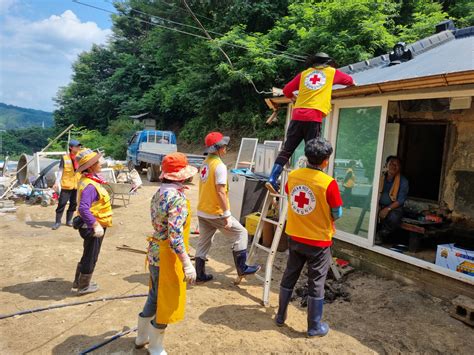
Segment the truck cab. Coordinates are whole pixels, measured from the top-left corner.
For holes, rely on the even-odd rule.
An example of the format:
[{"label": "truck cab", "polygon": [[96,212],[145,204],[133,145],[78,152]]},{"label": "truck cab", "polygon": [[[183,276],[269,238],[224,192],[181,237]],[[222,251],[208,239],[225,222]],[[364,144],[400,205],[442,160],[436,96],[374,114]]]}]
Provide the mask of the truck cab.
[{"label": "truck cab", "polygon": [[138,171],[146,167],[144,163],[139,160],[139,153],[141,152],[156,153],[165,155],[177,151],[176,136],[173,131],[150,130],[136,131],[128,142],[127,155],[127,161],[129,165],[129,168],[137,168]]}]

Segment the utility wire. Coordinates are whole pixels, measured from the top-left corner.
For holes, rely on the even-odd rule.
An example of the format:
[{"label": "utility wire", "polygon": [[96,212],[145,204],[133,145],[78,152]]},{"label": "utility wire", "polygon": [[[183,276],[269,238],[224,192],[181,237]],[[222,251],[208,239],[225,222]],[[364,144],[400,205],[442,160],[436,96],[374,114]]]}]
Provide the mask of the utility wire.
[{"label": "utility wire", "polygon": [[[187,3],[186,0],[182,0],[185,6],[193,18],[198,24],[209,40],[213,40],[213,39],[209,34],[197,17],[196,17],[194,13]],[[272,94],[272,91],[268,92],[269,91],[262,91],[258,90],[254,82],[250,76],[244,74],[244,76],[252,85],[255,91],[259,94]],[[235,70],[233,64],[231,60],[225,51],[219,46],[218,47],[219,49],[223,54],[226,58],[230,65],[233,70]]]},{"label": "utility wire", "polygon": [[[160,24],[148,21],[128,15],[123,14],[122,16],[144,23],[161,28],[192,36],[198,38],[209,40],[207,37],[189,32],[178,29],[174,27],[170,27]],[[83,6],[89,7],[94,9],[112,14],[117,14],[116,12],[93,5],[86,3],[84,3],[78,0],[71,0],[74,2]],[[286,54],[282,54],[276,53],[271,50],[264,50],[263,53],[282,57],[300,62],[304,62],[304,60],[293,57]],[[247,46],[240,45],[223,40],[217,39],[221,44],[227,45],[231,47],[239,48],[247,50],[250,50]]]},{"label": "utility wire", "polygon": [[[198,27],[191,25],[179,22],[166,18],[156,15],[141,11],[129,6],[130,10],[137,13],[171,23],[181,26],[196,29],[202,31],[203,27],[199,20],[196,19],[199,24],[202,27]],[[279,53],[285,56],[295,60],[302,59],[301,62],[307,57],[296,54],[288,54],[287,52],[278,50],[276,49],[272,49],[273,52]],[[221,37],[225,37],[226,35],[221,33],[210,30],[206,30],[204,31]],[[102,0],[104,1],[113,4],[113,0]],[[178,8],[188,12],[188,10],[179,7]],[[197,15],[194,11],[192,15],[197,16]],[[287,48],[287,46],[281,45],[282,47]],[[160,1],[164,3],[166,2]]]}]

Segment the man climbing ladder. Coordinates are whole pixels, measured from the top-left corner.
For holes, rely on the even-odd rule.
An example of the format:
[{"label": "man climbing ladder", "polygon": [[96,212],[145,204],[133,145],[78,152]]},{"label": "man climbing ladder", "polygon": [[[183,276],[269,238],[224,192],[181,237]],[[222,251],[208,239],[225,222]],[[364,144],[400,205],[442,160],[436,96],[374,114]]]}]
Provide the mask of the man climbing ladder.
[{"label": "man climbing ladder", "polygon": [[[306,143],[310,140],[320,136],[322,119],[331,111],[331,97],[333,84],[338,84],[348,86],[355,85],[352,77],[337,70],[330,65],[333,59],[325,53],[320,52],[308,57],[306,63],[307,69],[300,73],[284,87],[283,92],[285,96],[295,101],[294,108],[292,112],[292,119],[288,127],[286,140],[283,147],[275,161],[272,171],[266,186],[272,193],[277,193],[279,189],[278,180],[284,166],[288,161],[297,147],[303,139]],[[298,89],[298,94],[296,99],[294,93]]]}]

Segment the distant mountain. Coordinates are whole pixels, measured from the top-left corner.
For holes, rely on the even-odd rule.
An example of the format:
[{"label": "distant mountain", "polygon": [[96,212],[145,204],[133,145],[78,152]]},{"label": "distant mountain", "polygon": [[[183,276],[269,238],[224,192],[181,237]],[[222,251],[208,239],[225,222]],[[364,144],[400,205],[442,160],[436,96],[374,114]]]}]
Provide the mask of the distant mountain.
[{"label": "distant mountain", "polygon": [[43,111],[19,107],[2,103],[0,103],[0,129],[8,130],[15,129],[33,127],[37,126],[41,127],[44,123],[44,128],[50,127],[54,125],[54,121],[52,113]]}]

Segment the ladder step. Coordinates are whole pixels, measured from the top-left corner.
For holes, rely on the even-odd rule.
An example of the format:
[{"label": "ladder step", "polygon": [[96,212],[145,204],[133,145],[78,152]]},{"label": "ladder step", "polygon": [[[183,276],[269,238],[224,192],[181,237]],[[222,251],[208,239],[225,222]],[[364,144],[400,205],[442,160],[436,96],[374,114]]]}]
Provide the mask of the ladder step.
[{"label": "ladder step", "polygon": [[258,274],[254,274],[255,278],[256,278],[261,281],[264,282],[265,282],[265,278]]},{"label": "ladder step", "polygon": [[275,221],[271,219],[267,218],[262,218],[263,221],[273,224],[278,226],[279,225],[279,221]]},{"label": "ladder step", "polygon": [[258,244],[255,245],[255,246],[260,249],[266,251],[267,253],[271,253],[271,249],[262,245]]},{"label": "ladder step", "polygon": [[285,195],[275,193],[269,192],[269,195],[273,197],[276,197],[284,199],[288,197]]}]

